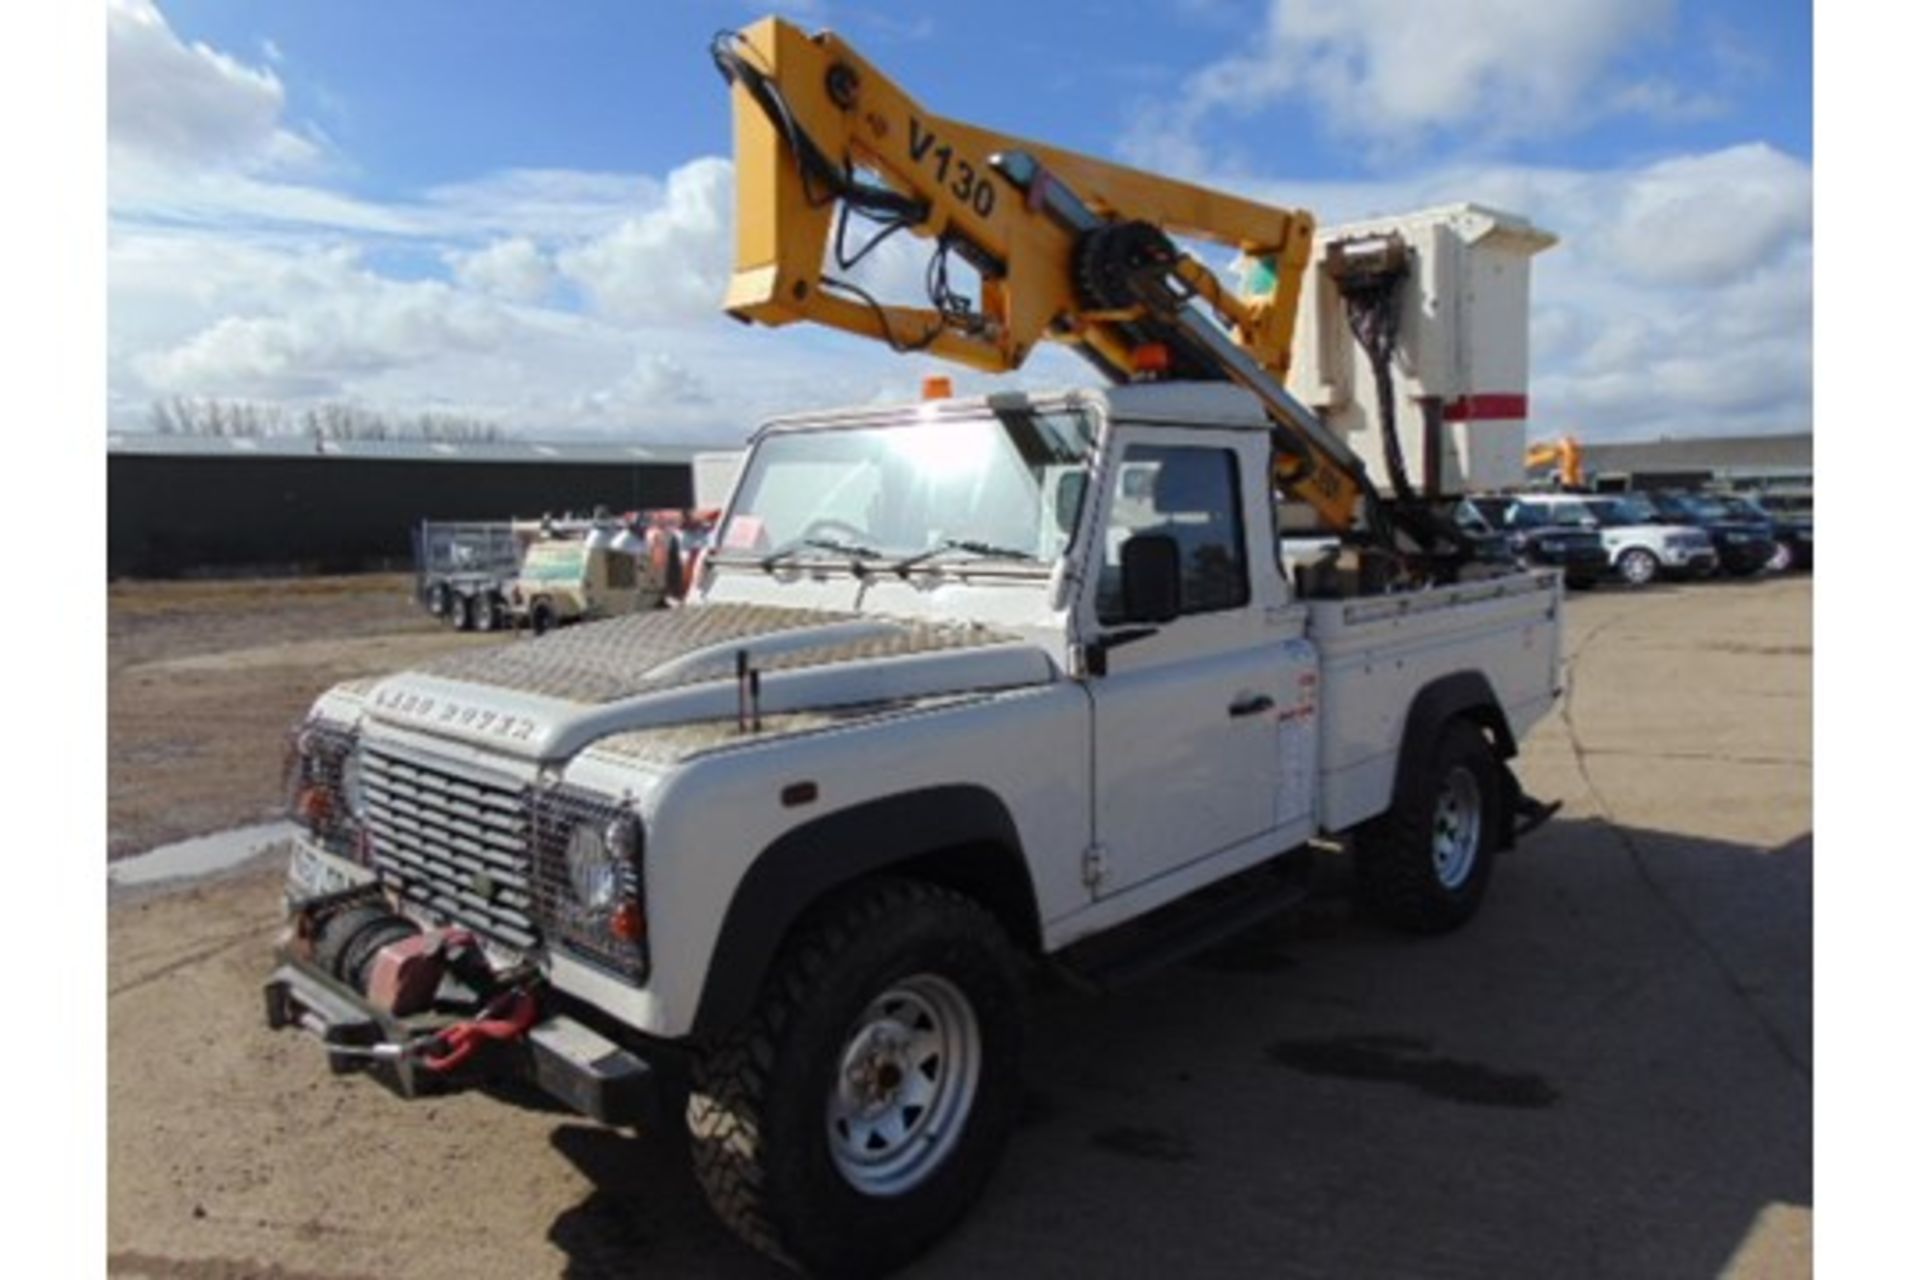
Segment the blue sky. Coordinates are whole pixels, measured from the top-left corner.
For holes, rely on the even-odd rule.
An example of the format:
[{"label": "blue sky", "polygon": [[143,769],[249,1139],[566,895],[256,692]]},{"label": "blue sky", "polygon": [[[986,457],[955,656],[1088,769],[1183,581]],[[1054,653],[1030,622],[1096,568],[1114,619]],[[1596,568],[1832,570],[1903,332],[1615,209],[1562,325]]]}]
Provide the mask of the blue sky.
[{"label": "blue sky", "polygon": [[[910,391],[922,368],[833,335],[747,332],[718,319],[731,215],[728,100],[705,52],[714,30],[749,23],[761,10],[724,0],[677,3],[258,3],[114,0],[109,5],[109,413],[116,425],[138,427],[151,400],[179,396],[470,411],[531,434],[730,437],[786,403],[868,399]],[[1273,3],[865,5],[814,0],[781,11],[807,25],[832,26],[939,112],[1311,208],[1325,221],[1467,198],[1516,209],[1564,237],[1536,266],[1534,393],[1538,431],[1603,438],[1705,431],[1806,429],[1811,417],[1811,6],[1706,0],[1277,0]],[[1019,375],[1030,383],[1079,380],[1074,363],[1051,355]],[[912,277],[899,260],[878,266],[881,280]]]}]

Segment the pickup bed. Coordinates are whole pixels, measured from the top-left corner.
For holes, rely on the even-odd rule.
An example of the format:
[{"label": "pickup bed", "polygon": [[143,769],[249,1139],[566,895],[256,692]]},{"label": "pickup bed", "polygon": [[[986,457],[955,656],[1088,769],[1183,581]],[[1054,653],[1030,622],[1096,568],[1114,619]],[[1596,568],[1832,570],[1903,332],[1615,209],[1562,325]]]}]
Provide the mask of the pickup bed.
[{"label": "pickup bed", "polygon": [[1437,933],[1462,925],[1482,903],[1496,854],[1537,814],[1505,764],[1559,692],[1559,575],[1537,570],[1373,597],[1297,600],[1279,560],[1267,419],[1247,393],[1177,383],[1048,396],[1009,395],[784,419],[759,433],[687,606],[619,618],[330,690],[302,729],[292,790],[300,823],[281,961],[266,988],[270,1022],[317,1034],[337,1068],[366,1066],[409,1095],[504,1073],[529,1077],[574,1108],[618,1124],[674,1112],[681,1075],[697,1174],[721,1217],[774,1256],[833,1275],[885,1269],[921,1250],[965,1210],[1008,1139],[1018,1098],[1023,955],[1100,982],[1184,953],[1296,898],[1308,840],[1349,835],[1366,906],[1406,930]]}]

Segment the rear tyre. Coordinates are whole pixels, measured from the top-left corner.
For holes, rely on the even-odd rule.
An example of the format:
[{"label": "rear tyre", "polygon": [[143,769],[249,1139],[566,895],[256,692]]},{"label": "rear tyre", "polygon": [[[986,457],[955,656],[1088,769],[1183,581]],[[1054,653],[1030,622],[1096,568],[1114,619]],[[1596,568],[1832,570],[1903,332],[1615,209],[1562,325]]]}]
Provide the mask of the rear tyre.
[{"label": "rear tyre", "polygon": [[451,591],[445,583],[437,583],[429,590],[428,601],[428,610],[432,616],[445,620],[449,618],[452,607]]},{"label": "rear tyre", "polygon": [[1019,1100],[1018,1066],[1023,1037],[1022,993],[1014,949],[995,919],[974,901],[951,891],[911,881],[871,882],[815,914],[784,947],[747,1022],[694,1058],[687,1115],[694,1171],[715,1212],[746,1242],[792,1267],[824,1276],[871,1276],[892,1270],[919,1254],[955,1224],[979,1194],[1007,1144]]},{"label": "rear tyre", "polygon": [[470,595],[458,597],[454,605],[454,623],[457,630],[470,631],[476,627],[478,613],[476,599]]},{"label": "rear tyre", "polygon": [[1652,583],[1658,575],[1659,563],[1652,551],[1636,547],[1625,550],[1619,558],[1618,567],[1621,578],[1629,587],[1642,588]]},{"label": "rear tyre", "polygon": [[491,632],[497,630],[501,624],[502,605],[498,598],[490,594],[477,598],[475,606],[474,630],[482,632]]},{"label": "rear tyre", "polygon": [[1427,758],[1405,796],[1385,814],[1362,827],[1356,838],[1356,882],[1362,904],[1386,923],[1409,932],[1434,935],[1461,927],[1477,912],[1490,880],[1494,844],[1501,827],[1502,781],[1497,760],[1479,727],[1457,718],[1445,725],[1432,743]]},{"label": "rear tyre", "polygon": [[543,635],[552,629],[555,624],[555,616],[551,605],[542,601],[534,603],[529,614],[529,624],[534,636]]}]

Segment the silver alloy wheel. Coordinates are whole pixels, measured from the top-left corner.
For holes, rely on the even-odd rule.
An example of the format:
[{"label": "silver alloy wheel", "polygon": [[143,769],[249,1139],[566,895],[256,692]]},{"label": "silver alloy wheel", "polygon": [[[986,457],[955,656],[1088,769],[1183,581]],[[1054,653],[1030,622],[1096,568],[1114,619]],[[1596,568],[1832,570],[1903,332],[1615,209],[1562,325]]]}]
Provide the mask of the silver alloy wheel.
[{"label": "silver alloy wheel", "polygon": [[1627,551],[1621,558],[1620,569],[1623,577],[1632,585],[1641,586],[1651,581],[1657,572],[1657,562],[1652,554],[1642,549],[1635,548]]},{"label": "silver alloy wheel", "polygon": [[871,1196],[897,1196],[912,1190],[935,1172],[951,1152],[964,1129],[975,1098],[981,1066],[982,1044],[978,1020],[968,998],[955,984],[935,974],[922,973],[898,981],[870,1003],[857,1020],[842,1050],[826,1115],[830,1153],[837,1168],[855,1189]]},{"label": "silver alloy wheel", "polygon": [[1459,888],[1470,878],[1479,855],[1482,826],[1482,810],[1480,790],[1475,774],[1464,765],[1454,765],[1443,781],[1436,799],[1433,826],[1432,853],[1436,875],[1442,886],[1451,891]]},{"label": "silver alloy wheel", "polygon": [[1770,556],[1765,567],[1772,572],[1784,572],[1790,569],[1792,565],[1792,550],[1786,542],[1776,542],[1774,551]]}]

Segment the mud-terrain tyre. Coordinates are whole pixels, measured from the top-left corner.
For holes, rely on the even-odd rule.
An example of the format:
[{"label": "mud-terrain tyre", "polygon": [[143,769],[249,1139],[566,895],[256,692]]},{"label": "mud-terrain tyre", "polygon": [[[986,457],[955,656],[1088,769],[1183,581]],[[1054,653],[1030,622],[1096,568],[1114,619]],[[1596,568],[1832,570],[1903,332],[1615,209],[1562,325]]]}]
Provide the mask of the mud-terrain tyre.
[{"label": "mud-terrain tyre", "polygon": [[750,1245],[805,1273],[838,1277],[882,1275],[920,1254],[956,1223],[982,1190],[1008,1141],[1020,1098],[1019,1063],[1024,1035],[1023,991],[1014,948],[995,919],[977,903],[953,891],[913,881],[886,879],[865,883],[810,912],[783,948],[748,1019],[694,1057],[687,1117],[694,1171],[716,1214]]},{"label": "mud-terrain tyre", "polygon": [[1455,719],[1442,726],[1406,795],[1388,812],[1364,825],[1356,834],[1356,884],[1361,903],[1377,917],[1396,928],[1412,933],[1437,934],[1460,928],[1478,911],[1490,878],[1504,795],[1500,767],[1482,730],[1467,720]]},{"label": "mud-terrain tyre", "polygon": [[1657,579],[1659,572],[1659,561],[1652,551],[1639,547],[1632,547],[1622,553],[1618,562],[1619,577],[1628,587],[1638,589],[1650,585]]}]

